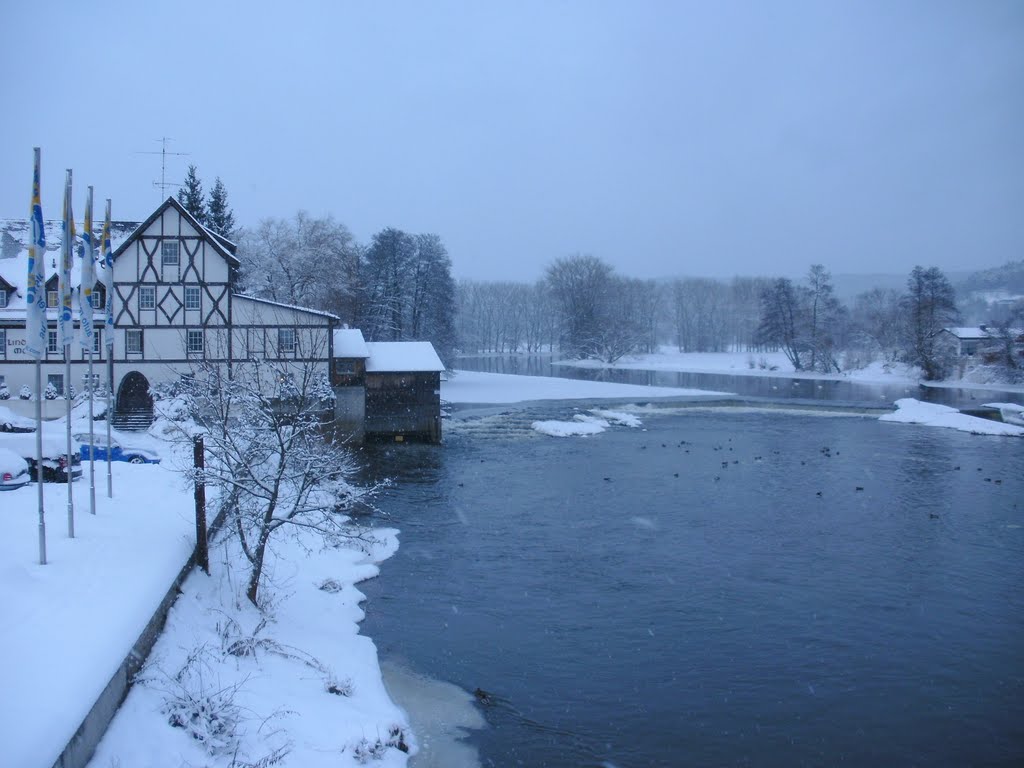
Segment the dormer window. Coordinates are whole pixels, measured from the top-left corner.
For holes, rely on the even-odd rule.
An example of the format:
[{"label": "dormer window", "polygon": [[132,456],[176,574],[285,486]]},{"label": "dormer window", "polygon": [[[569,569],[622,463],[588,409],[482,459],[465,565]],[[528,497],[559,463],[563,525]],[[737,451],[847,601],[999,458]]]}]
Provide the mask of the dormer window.
[{"label": "dormer window", "polygon": [[162,266],[178,266],[179,262],[179,243],[175,241],[166,241],[161,244]]},{"label": "dormer window", "polygon": [[12,296],[16,294],[15,287],[0,276],[0,308],[5,308],[7,307]]},{"label": "dormer window", "polygon": [[58,290],[47,290],[47,308],[57,308],[59,304],[58,294]]}]

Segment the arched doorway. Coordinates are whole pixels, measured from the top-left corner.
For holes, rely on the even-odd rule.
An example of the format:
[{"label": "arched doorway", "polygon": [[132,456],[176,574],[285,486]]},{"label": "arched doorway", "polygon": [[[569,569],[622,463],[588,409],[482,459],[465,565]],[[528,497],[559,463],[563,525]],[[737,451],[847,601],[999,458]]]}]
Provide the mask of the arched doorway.
[{"label": "arched doorway", "polygon": [[114,416],[112,424],[115,428],[125,430],[146,430],[152,422],[154,416],[153,407],[153,400],[150,390],[149,382],[144,375],[136,371],[132,371],[123,378],[118,389]]}]

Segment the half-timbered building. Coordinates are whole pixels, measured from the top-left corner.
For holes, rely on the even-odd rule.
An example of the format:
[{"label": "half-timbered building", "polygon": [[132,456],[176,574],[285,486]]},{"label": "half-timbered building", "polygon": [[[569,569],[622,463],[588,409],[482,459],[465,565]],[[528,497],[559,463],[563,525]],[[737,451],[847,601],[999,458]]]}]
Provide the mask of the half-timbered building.
[{"label": "half-timbered building", "polygon": [[[206,229],[173,198],[169,198],[141,224],[117,223],[112,236],[115,243],[113,266],[114,328],[103,328],[102,312],[96,312],[97,334],[93,357],[97,383],[110,383],[116,395],[115,416],[123,425],[148,423],[152,415],[151,383],[172,381],[193,371],[199,365],[222,365],[234,370],[265,361],[280,379],[314,365],[327,378],[332,357],[332,333],[339,320],[334,315],[247,296],[236,291],[239,264],[234,243]],[[25,285],[27,278],[27,222],[6,222],[0,242],[0,382],[15,399],[23,386],[34,387],[34,359],[25,354]],[[72,346],[72,382],[64,382],[63,348],[58,346],[56,331],[56,295],[48,312],[52,335],[44,366],[44,379],[63,395],[68,383],[77,383],[87,372],[87,356],[77,343]],[[60,242],[59,225],[48,227],[47,274],[56,272],[55,252]],[[107,382],[105,334],[113,333],[113,381]],[[105,297],[99,294],[94,304],[101,307]],[[71,283],[77,281],[77,264]]]}]

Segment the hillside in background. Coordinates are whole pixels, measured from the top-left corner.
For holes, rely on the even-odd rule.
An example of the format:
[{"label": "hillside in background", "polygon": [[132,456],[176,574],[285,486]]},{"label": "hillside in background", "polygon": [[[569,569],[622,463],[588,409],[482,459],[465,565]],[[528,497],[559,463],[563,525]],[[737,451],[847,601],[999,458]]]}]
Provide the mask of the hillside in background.
[{"label": "hillside in background", "polygon": [[974,291],[1004,291],[1010,294],[1019,295],[1024,294],[1024,260],[1009,262],[1001,266],[974,272],[956,286],[959,293],[968,293]]}]

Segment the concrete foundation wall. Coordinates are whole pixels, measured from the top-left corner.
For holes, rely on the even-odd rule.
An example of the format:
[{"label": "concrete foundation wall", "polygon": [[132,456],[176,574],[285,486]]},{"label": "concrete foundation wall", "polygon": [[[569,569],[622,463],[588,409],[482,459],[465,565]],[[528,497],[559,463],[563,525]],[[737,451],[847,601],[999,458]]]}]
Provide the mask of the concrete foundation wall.
[{"label": "concrete foundation wall", "polygon": [[335,409],[335,426],[341,433],[350,435],[353,442],[363,442],[365,435],[365,388],[361,386],[341,386],[333,388],[336,396]]}]

